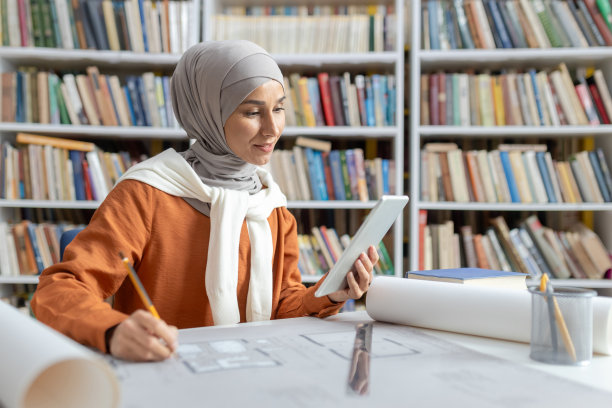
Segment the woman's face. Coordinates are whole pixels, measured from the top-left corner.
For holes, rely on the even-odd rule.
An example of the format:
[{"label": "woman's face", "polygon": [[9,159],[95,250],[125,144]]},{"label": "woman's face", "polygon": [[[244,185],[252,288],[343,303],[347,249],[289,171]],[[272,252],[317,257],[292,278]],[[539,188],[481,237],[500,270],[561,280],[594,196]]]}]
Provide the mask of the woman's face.
[{"label": "woman's face", "polygon": [[226,121],[224,129],[227,144],[234,153],[246,162],[256,165],[263,165],[269,162],[273,149],[285,126],[284,102],[285,98],[283,88],[276,80],[270,80],[257,88],[250,94],[244,100],[229,117]]}]

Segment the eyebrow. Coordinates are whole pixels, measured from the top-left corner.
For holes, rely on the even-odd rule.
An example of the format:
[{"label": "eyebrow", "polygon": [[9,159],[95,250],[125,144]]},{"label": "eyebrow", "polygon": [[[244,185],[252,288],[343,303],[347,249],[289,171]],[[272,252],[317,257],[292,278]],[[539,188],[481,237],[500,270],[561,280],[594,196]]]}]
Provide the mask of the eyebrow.
[{"label": "eyebrow", "polygon": [[[256,100],[246,100],[241,103],[242,104],[251,104],[263,106],[265,103],[264,101]],[[282,96],[284,97],[279,98],[276,103],[280,103],[286,99],[286,96]]]}]

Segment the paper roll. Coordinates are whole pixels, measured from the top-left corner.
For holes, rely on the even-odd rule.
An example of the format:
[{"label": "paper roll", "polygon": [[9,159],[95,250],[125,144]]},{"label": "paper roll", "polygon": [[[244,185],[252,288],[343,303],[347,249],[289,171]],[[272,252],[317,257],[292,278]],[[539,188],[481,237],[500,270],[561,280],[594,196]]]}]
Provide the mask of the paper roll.
[{"label": "paper roll", "polygon": [[[371,318],[381,321],[420,327],[529,343],[531,331],[531,294],[527,291],[521,290],[480,287],[450,283],[391,277],[376,277],[367,293],[366,310]],[[593,352],[612,355],[612,298],[596,296],[593,300]]]},{"label": "paper roll", "polygon": [[24,315],[12,307],[0,301],[0,326],[2,330],[0,337],[0,359],[2,367],[0,371],[0,406],[29,408],[40,407],[77,408],[85,407],[110,408],[119,406],[119,383],[110,366],[98,355],[28,316]]}]

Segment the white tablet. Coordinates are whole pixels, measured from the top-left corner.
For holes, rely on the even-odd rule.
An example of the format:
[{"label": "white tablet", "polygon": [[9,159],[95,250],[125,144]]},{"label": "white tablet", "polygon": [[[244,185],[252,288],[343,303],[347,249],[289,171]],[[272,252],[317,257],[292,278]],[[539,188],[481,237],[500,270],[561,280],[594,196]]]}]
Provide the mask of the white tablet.
[{"label": "white tablet", "polygon": [[354,236],[349,245],[343,252],[338,260],[331,269],[322,284],[315,293],[315,296],[320,297],[324,296],[347,287],[346,275],[352,267],[354,263],[362,252],[366,252],[370,245],[377,246],[399,215],[408,202],[408,196],[383,196],[370,212]]}]

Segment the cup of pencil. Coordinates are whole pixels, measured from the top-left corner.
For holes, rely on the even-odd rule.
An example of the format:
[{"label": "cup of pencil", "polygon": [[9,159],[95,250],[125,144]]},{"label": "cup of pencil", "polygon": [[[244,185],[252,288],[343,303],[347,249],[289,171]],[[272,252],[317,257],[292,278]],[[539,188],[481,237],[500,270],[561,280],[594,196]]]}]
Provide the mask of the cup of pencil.
[{"label": "cup of pencil", "polygon": [[593,345],[593,316],[592,299],[597,293],[593,290],[565,287],[558,287],[553,289],[544,274],[540,286],[529,288],[532,298],[532,313],[530,358],[544,363],[582,366],[587,365],[591,362]]}]

